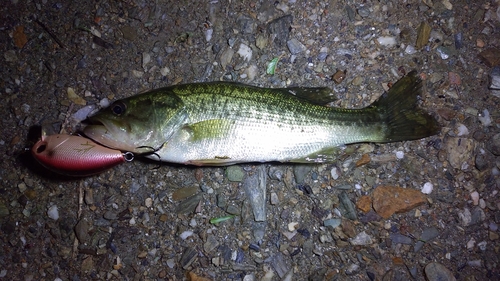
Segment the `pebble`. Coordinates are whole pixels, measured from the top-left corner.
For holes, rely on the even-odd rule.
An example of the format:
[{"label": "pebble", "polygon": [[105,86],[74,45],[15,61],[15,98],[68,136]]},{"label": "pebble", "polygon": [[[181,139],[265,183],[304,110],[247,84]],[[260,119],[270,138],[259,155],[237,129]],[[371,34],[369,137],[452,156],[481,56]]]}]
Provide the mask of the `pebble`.
[{"label": "pebble", "polygon": [[246,62],[250,61],[252,57],[252,49],[247,45],[243,43],[241,43],[239,48],[237,52]]},{"label": "pebble", "polygon": [[70,101],[78,105],[86,106],[86,101],[82,98],[78,96],[75,92],[73,88],[69,87],[67,89],[67,96]]},{"label": "pebble", "polygon": [[370,16],[371,13],[369,8],[367,7],[369,6],[361,6],[357,9],[357,13],[363,18],[367,18],[366,17]]},{"label": "pebble", "polygon": [[281,279],[290,271],[290,269],[285,261],[285,259],[281,253],[277,253],[269,258],[270,263],[273,268]]},{"label": "pebble", "polygon": [[482,125],[486,127],[490,126],[492,122],[491,119],[489,112],[487,109],[484,109],[482,115],[481,113],[478,117],[478,119],[482,124]]},{"label": "pebble", "polygon": [[185,231],[184,231],[178,236],[183,240],[184,240],[193,235],[193,231],[187,230]]},{"label": "pebble", "polygon": [[[481,57],[486,65],[493,68],[490,74],[490,78],[494,72],[495,76],[500,75],[500,68],[496,67],[500,64],[500,50],[495,48],[489,48],[479,53],[479,57]],[[493,83],[493,81],[490,82]]]},{"label": "pebble", "polygon": [[391,36],[385,36],[377,38],[377,42],[381,45],[387,47],[391,47],[395,46],[397,42],[396,43],[396,38]]},{"label": "pebble", "polygon": [[350,243],[353,245],[368,245],[372,244],[373,240],[370,235],[369,235],[364,231],[363,231],[350,240]]},{"label": "pebble", "polygon": [[53,205],[48,209],[47,214],[49,217],[50,218],[54,220],[58,220],[59,218],[59,214],[57,205]]},{"label": "pebble", "polygon": [[4,57],[6,62],[16,62],[18,59],[17,54],[15,50],[9,50],[4,53]]},{"label": "pebble", "polygon": [[280,167],[272,166],[269,169],[268,174],[271,179],[281,181],[283,178],[284,173],[282,169]]},{"label": "pebble", "polygon": [[471,224],[472,219],[472,215],[469,209],[468,208],[464,208],[464,210],[458,214],[460,219],[462,222],[462,226],[469,226],[467,225]]},{"label": "pebble", "polygon": [[110,104],[110,102],[108,98],[104,98],[99,101],[99,106],[103,108],[105,108],[109,106]]},{"label": "pebble", "polygon": [[339,208],[343,216],[349,219],[353,220],[357,220],[357,215],[354,203],[350,200],[346,192],[342,191],[339,195]]},{"label": "pebble", "polygon": [[86,218],[83,218],[76,224],[75,229],[75,233],[80,243],[83,244],[87,243],[90,239],[89,230],[91,225],[90,224]]},{"label": "pebble", "polygon": [[405,53],[409,54],[410,55],[415,54],[417,51],[414,46],[410,45],[407,45],[405,49]]},{"label": "pebble", "polygon": [[435,238],[439,236],[439,231],[438,229],[434,227],[429,227],[431,228],[425,228],[420,237],[415,244],[414,251],[414,252],[418,252],[423,246],[426,242],[427,243]]},{"label": "pebble", "polygon": [[451,271],[441,264],[434,262],[427,264],[424,270],[428,281],[456,281],[456,279],[453,275]]},{"label": "pebble", "polygon": [[[491,71],[489,75],[489,76],[490,83],[489,88],[492,94],[497,97],[500,98],[500,68],[499,66],[495,66]],[[500,64],[500,57],[498,57],[497,60],[498,60],[497,64]]]},{"label": "pebble", "polygon": [[151,208],[153,204],[153,199],[149,197],[145,199],[145,205],[147,208]]},{"label": "pebble", "polygon": [[298,222],[292,222],[288,224],[288,230],[291,232],[296,230],[300,227],[299,226]]},{"label": "pebble", "polygon": [[198,252],[196,248],[191,247],[187,247],[181,257],[179,261],[180,264],[183,269],[187,269],[196,259],[198,255]]},{"label": "pebble", "polygon": [[160,69],[160,74],[163,76],[167,76],[170,72],[170,68],[166,66],[161,68]]},{"label": "pebble", "polygon": [[427,194],[431,194],[433,190],[433,184],[429,182],[426,182],[423,186],[421,190],[422,193]]},{"label": "pebble", "polygon": [[291,25],[293,21],[293,16],[291,15],[286,15],[277,19],[270,21],[267,28],[270,35],[271,35],[270,38],[274,38],[273,42],[278,46],[284,46],[288,40],[291,29]]},{"label": "pebble", "polygon": [[143,52],[142,55],[142,66],[145,71],[146,71],[147,67],[147,63],[148,65],[151,61],[151,55],[147,52]]},{"label": "pebble", "polygon": [[467,243],[467,249],[470,250],[474,248],[476,242],[474,238],[471,238]]},{"label": "pebble", "polygon": [[389,237],[392,241],[393,243],[400,244],[412,244],[413,240],[409,237],[398,233],[390,233]]},{"label": "pebble", "polygon": [[204,242],[203,249],[206,251],[204,252],[210,253],[214,251],[219,245],[219,243],[214,235],[208,235],[208,236],[205,243]]},{"label": "pebble", "polygon": [[337,168],[335,167],[334,166],[331,170],[331,175],[334,180],[337,180],[339,177],[339,173]]},{"label": "pebble", "polygon": [[122,32],[123,38],[127,40],[132,41],[136,40],[137,36],[138,36],[137,32],[133,27],[129,26],[124,26],[119,30]]},{"label": "pebble", "polygon": [[254,221],[265,221],[267,216],[266,215],[266,194],[267,176],[265,168],[265,165],[260,165],[256,167],[256,172],[246,178],[243,182],[243,187],[249,199],[252,209],[254,216]]},{"label": "pebble", "polygon": [[451,52],[449,48],[448,47],[440,46],[437,49],[436,47],[436,51],[442,60],[446,60],[451,56]]},{"label": "pebble", "polygon": [[473,202],[473,205],[476,206],[479,204],[479,193],[476,191],[475,191],[471,193],[470,196]]},{"label": "pebble", "polygon": [[419,191],[414,189],[397,187],[395,186],[379,186],[374,190],[373,195],[373,207],[377,213],[381,216],[386,219],[395,213],[401,213],[406,212],[415,208],[427,202],[425,195]]},{"label": "pebble", "polygon": [[302,164],[298,164],[293,166],[293,173],[297,184],[301,184],[304,183],[306,175],[313,169],[312,165]]},{"label": "pebble", "polygon": [[211,28],[207,28],[209,29],[204,30],[204,33],[206,41],[209,42],[212,38],[213,33],[213,29]]},{"label": "pebble", "polygon": [[404,157],[404,152],[402,151],[396,151],[396,152],[395,154],[397,159],[403,159]]},{"label": "pebble", "polygon": [[468,135],[469,133],[469,131],[467,127],[463,124],[458,123],[456,129],[456,134],[457,136],[461,136]]},{"label": "pebble", "polygon": [[337,228],[341,224],[342,220],[337,218],[331,218],[333,219],[328,219],[323,221],[324,226],[333,228]]},{"label": "pebble", "polygon": [[271,192],[270,197],[270,202],[272,205],[276,205],[279,204],[279,200],[278,196],[275,192]]},{"label": "pebble", "polygon": [[226,168],[226,175],[229,181],[236,182],[241,182],[243,179],[245,175],[245,173],[241,167],[242,166],[234,165],[233,165]]},{"label": "pebble", "polygon": [[306,49],[306,47],[299,41],[295,38],[293,38],[287,41],[287,46],[291,54],[294,55],[298,54],[305,51]]},{"label": "pebble", "polygon": [[497,156],[500,156],[500,133],[494,135],[486,145],[487,149],[493,154]]},{"label": "pebble", "polygon": [[136,70],[132,70],[132,75],[136,78],[142,78],[142,77],[144,74],[144,72]]},{"label": "pebble", "polygon": [[474,142],[472,139],[456,137],[450,137],[446,139],[444,144],[447,155],[447,159],[451,166],[456,169],[462,169],[463,164],[468,162],[469,160],[473,159],[472,156],[474,146]]},{"label": "pebble", "polygon": [[365,213],[367,213],[371,210],[372,202],[372,197],[368,196],[362,196],[362,197],[358,199],[356,203],[356,207]]},{"label": "pebble", "polygon": [[107,220],[116,220],[118,217],[118,215],[116,211],[110,210],[108,210],[103,214],[103,218]]}]

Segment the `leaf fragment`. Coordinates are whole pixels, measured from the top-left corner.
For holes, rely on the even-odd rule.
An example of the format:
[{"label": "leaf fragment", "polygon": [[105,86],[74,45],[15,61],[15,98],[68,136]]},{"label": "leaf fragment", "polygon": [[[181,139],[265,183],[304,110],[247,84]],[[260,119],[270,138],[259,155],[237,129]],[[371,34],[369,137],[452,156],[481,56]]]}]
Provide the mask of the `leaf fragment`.
[{"label": "leaf fragment", "polygon": [[267,74],[273,75],[275,74],[275,70],[279,61],[280,57],[274,57],[268,65],[266,71]]},{"label": "leaf fragment", "polygon": [[217,224],[224,221],[228,220],[236,216],[234,215],[228,215],[226,216],[215,218],[210,219],[210,223],[213,224]]}]

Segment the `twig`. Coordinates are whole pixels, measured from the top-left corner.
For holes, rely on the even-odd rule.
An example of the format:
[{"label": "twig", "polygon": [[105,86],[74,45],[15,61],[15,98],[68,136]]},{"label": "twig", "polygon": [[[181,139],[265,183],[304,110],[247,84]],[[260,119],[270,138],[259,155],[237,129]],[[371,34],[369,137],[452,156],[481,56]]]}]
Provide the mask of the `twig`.
[{"label": "twig", "polygon": [[47,28],[44,24],[37,19],[34,19],[34,21],[44,29],[61,48],[67,49],[63,43]]}]

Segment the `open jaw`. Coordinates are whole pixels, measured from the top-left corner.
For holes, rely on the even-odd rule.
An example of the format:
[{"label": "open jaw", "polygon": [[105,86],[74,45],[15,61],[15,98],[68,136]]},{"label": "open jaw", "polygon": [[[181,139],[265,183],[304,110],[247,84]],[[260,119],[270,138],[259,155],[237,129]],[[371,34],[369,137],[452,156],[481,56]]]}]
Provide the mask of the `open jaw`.
[{"label": "open jaw", "polygon": [[131,140],[129,133],[125,130],[121,129],[119,125],[114,123],[113,121],[103,121],[92,118],[90,120],[90,124],[85,127],[83,132],[86,136],[95,141],[105,146],[123,151],[135,152],[136,147]]}]

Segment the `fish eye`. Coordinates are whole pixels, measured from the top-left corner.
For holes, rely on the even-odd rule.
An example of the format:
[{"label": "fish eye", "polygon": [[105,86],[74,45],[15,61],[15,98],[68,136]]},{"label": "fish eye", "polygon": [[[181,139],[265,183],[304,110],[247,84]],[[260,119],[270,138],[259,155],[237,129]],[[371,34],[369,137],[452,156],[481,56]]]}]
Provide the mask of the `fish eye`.
[{"label": "fish eye", "polygon": [[122,115],[125,111],[126,110],[126,106],[123,102],[119,101],[115,102],[114,102],[111,107],[111,111],[116,115],[118,116]]}]

